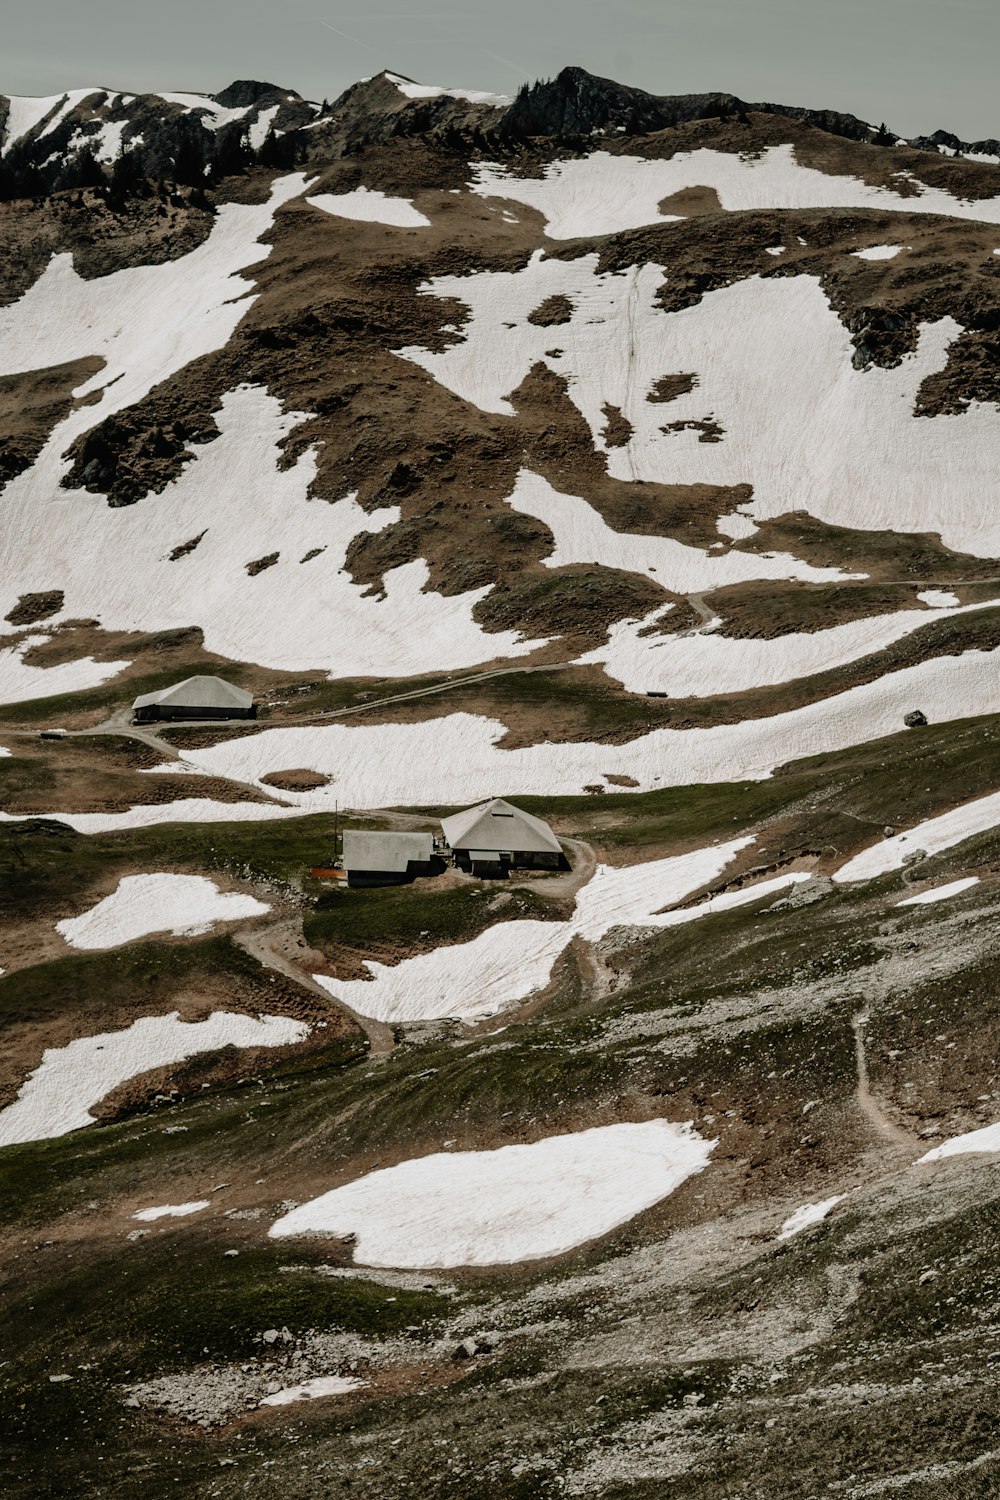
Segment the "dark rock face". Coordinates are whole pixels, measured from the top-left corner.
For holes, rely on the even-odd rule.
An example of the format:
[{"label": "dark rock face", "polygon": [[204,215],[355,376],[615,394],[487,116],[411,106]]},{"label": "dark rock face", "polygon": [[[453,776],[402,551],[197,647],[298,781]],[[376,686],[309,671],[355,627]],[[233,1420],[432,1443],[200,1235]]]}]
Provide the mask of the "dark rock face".
[{"label": "dark rock face", "polygon": [[[988,156],[1000,156],[1000,141],[995,138],[986,139],[975,142],[965,142],[950,132],[939,130],[929,136],[917,138],[911,143],[918,148],[937,151],[941,154],[968,154]],[[946,148],[946,153],[940,153],[941,146]]]},{"label": "dark rock face", "polygon": [[596,130],[637,134],[652,132],[692,120],[738,116],[749,107],[734,96],[722,93],[659,97],[591,74],[579,67],[567,67],[552,81],[539,82],[522,90],[504,116],[497,132],[502,136],[513,137],[587,135]]},{"label": "dark rock face", "polygon": [[292,97],[299,97],[292,91],[270,83],[251,80],[237,80],[214,96],[216,102],[226,108],[247,108],[260,104],[270,105],[278,101],[285,101]]}]

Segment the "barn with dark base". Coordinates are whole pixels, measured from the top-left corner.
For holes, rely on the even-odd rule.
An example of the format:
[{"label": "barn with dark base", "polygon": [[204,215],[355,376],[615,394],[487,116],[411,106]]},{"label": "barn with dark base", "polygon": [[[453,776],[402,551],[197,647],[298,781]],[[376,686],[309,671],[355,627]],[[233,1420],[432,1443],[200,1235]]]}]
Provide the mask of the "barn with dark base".
[{"label": "barn with dark base", "polygon": [[198,675],[159,691],[141,695],[134,700],[132,712],[133,723],[179,720],[230,719],[256,719],[256,707],[251,694],[216,676]]}]

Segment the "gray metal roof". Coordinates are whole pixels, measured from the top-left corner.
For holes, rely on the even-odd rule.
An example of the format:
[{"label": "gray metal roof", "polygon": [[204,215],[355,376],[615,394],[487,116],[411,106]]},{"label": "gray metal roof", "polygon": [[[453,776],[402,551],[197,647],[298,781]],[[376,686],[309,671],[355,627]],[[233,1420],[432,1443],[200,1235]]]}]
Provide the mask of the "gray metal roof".
[{"label": "gray metal roof", "polygon": [[394,872],[404,873],[410,861],[425,862],[430,861],[433,851],[433,835],[429,832],[366,831],[347,829],[343,835],[343,861],[347,871]]},{"label": "gray metal roof", "polygon": [[134,700],[133,708],[155,705],[191,708],[210,708],[247,709],[253,704],[253,695],[216,676],[201,675],[194,676],[159,691],[141,695]]},{"label": "gray metal roof", "polygon": [[561,847],[555,835],[545,822],[502,799],[497,798],[443,819],[442,828],[449,845],[454,849],[485,851],[507,851],[561,853]]}]

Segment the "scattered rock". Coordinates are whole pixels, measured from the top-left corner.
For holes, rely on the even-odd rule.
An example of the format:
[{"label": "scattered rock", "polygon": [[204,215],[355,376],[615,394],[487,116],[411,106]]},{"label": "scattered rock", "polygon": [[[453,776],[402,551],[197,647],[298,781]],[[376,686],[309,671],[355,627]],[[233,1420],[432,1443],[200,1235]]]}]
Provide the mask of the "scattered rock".
[{"label": "scattered rock", "polygon": [[926,726],[928,721],[924,713],[919,710],[914,710],[904,714],[904,725],[909,728]]}]

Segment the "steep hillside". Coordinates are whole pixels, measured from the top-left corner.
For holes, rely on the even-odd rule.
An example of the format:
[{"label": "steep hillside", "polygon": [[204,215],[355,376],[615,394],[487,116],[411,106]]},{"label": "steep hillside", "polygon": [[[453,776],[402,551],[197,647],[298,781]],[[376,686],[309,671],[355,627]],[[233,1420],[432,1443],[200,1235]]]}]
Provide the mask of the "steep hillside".
[{"label": "steep hillside", "polygon": [[[531,1497],[983,1496],[998,1488],[994,1171],[1000,1137],[992,926],[1000,867],[1000,516],[1000,146],[938,133],[912,142],[847,115],[710,94],[660,98],[571,68],[508,99],[379,73],[331,102],[244,80],[213,96],[77,90],[51,99],[0,98],[0,1156],[4,1304],[14,1339],[2,1369],[4,1494],[137,1497],[165,1484],[177,1495]],[[431,832],[454,809],[500,795],[552,823],[566,868],[481,880],[457,867],[392,888],[346,889],[309,873],[336,864],[340,828]],[[252,693],[256,720],[135,725],[131,702],[201,673]]]}]

